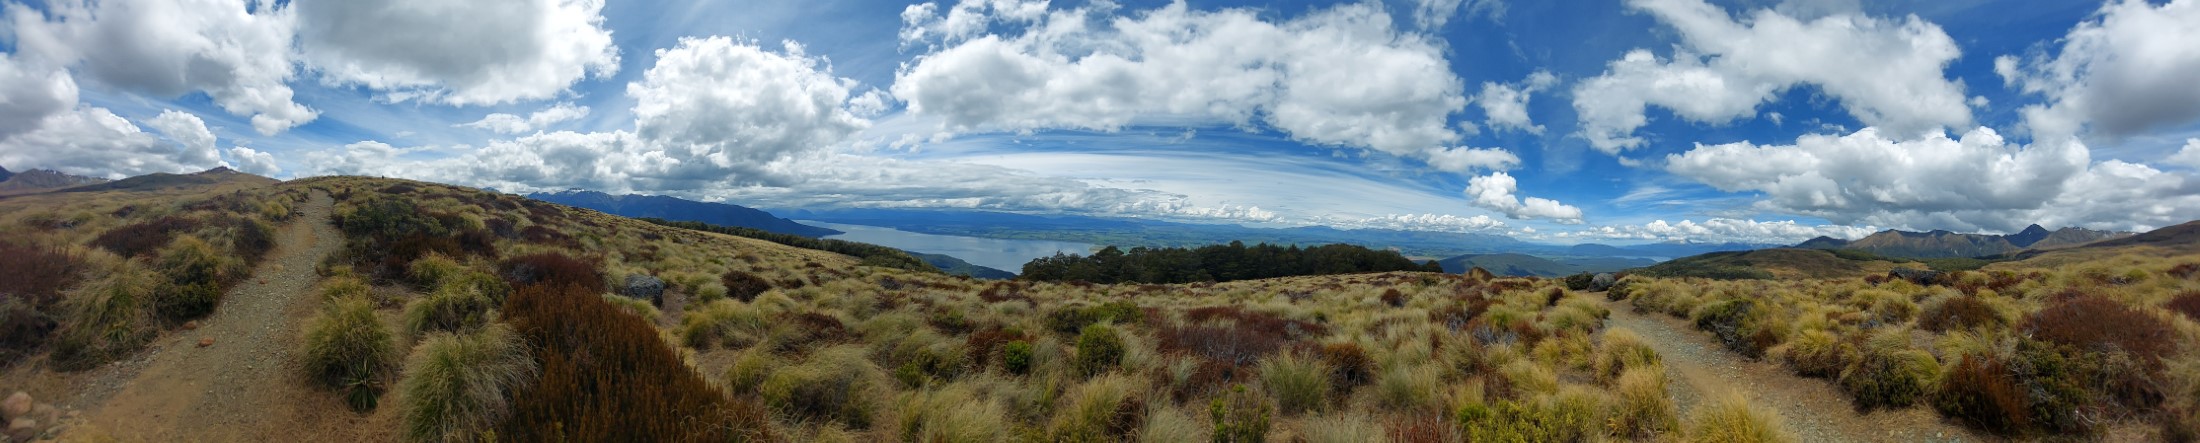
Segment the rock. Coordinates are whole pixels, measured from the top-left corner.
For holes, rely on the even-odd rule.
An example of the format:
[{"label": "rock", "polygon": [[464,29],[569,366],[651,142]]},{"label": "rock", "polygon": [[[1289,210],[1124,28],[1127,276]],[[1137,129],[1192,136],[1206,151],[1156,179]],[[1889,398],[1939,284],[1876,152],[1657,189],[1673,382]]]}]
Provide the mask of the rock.
[{"label": "rock", "polygon": [[32,409],[30,416],[45,423],[58,423],[62,415],[60,411],[52,405],[46,404],[39,404]]},{"label": "rock", "polygon": [[1598,273],[1591,279],[1590,291],[1595,292],[1607,291],[1615,284],[1617,279],[1615,275],[1611,273]]},{"label": "rock", "polygon": [[0,415],[4,415],[5,418],[10,419],[23,417],[31,411],[34,403],[30,395],[25,392],[17,391],[7,397],[4,401],[0,401]]},{"label": "rock", "polygon": [[31,418],[26,417],[13,419],[8,426],[7,433],[12,436],[27,432],[28,433],[34,435],[39,431],[38,422]]},{"label": "rock", "polygon": [[182,328],[186,330],[194,330],[198,329],[200,325],[197,320],[191,320],[193,321],[188,321],[184,324],[183,324]]},{"label": "rock", "polygon": [[1939,271],[1905,268],[1895,268],[1888,273],[1889,279],[1901,279],[1918,285],[1925,286],[1940,284],[1945,282],[1944,274]]},{"label": "rock", "polygon": [[197,346],[202,348],[212,346],[215,342],[214,338],[209,337],[205,337],[200,339]]},{"label": "rock", "polygon": [[647,300],[653,303],[661,303],[662,295],[665,288],[664,282],[660,278],[639,274],[631,274],[625,277],[624,283],[619,289],[620,294],[631,298]]}]

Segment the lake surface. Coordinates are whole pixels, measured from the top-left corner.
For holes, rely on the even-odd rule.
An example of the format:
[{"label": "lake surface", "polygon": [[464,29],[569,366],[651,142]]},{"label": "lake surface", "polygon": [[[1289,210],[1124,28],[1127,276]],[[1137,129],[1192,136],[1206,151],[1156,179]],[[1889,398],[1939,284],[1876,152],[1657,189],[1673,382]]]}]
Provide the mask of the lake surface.
[{"label": "lake surface", "polygon": [[869,243],[923,253],[949,255],[977,265],[994,268],[1019,274],[1023,265],[1033,259],[1061,253],[1089,255],[1095,245],[1085,243],[1037,240],[1011,240],[918,233],[883,227],[822,222],[809,220],[795,220],[800,223],[843,231],[846,233],[823,238]]}]

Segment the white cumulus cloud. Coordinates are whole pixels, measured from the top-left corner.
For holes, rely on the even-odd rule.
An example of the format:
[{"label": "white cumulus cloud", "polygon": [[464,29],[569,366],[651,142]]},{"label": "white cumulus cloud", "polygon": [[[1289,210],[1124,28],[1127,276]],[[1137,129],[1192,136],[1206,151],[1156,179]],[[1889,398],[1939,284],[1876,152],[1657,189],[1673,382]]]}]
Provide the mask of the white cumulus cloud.
[{"label": "white cumulus cloud", "polygon": [[0,142],[14,135],[38,129],[47,117],[69,111],[78,101],[78,90],[75,81],[66,71],[25,62],[5,53],[0,53]]},{"label": "white cumulus cloud", "polygon": [[318,112],[295,102],[293,90],[286,84],[297,72],[291,57],[296,18],[291,9],[266,0],[66,0],[48,3],[44,13],[13,2],[5,6],[7,26],[13,30],[18,57],[55,66],[72,66],[96,82],[158,97],[175,97],[201,91],[230,114],[250,117],[255,130],[264,135],[273,135],[317,118]]},{"label": "white cumulus cloud", "polygon": [[1545,130],[1544,126],[1534,124],[1528,114],[1527,107],[1532,94],[1545,91],[1557,85],[1559,79],[1551,72],[1538,70],[1521,82],[1512,84],[1489,82],[1483,83],[1481,93],[1475,97],[1475,102],[1485,111],[1487,125],[1495,129],[1513,129],[1541,135]]},{"label": "white cumulus cloud", "polygon": [[1615,153],[1641,146],[1647,141],[1633,133],[1647,123],[1647,106],[1665,107],[1685,119],[1701,123],[1723,123],[1754,115],[1759,105],[1776,99],[1779,92],[1801,85],[1816,86],[1864,124],[1906,137],[1969,124],[1972,118],[1962,84],[1948,79],[1943,70],[1961,54],[1954,41],[1936,25],[1913,16],[1900,19],[1879,18],[1850,13],[1826,15],[1805,21],[1768,8],[1735,17],[1703,0],[1629,0],[1630,7],[1643,10],[1679,32],[1681,40],[1671,55],[1663,59],[1639,48],[1610,63],[1605,74],[1579,82],[1574,89],[1574,104],[1581,121],[1580,135],[1598,150]]},{"label": "white cumulus cloud", "polygon": [[[171,111],[149,123],[171,140],[164,140],[105,108],[80,105],[71,111],[49,116],[39,128],[0,141],[0,165],[25,169],[36,168],[52,169],[71,174],[110,178],[119,178],[158,172],[177,173],[196,172],[222,165],[218,153],[212,150],[213,137],[195,116]],[[193,146],[202,141],[204,146]]]},{"label": "white cumulus cloud", "polygon": [[2200,72],[2200,33],[2200,1],[2178,0],[2156,5],[2143,1],[2121,0],[2108,2],[2093,16],[2081,22],[2059,41],[2062,46],[2054,55],[2040,54],[2027,59],[2004,55],[1994,60],[1997,73],[2009,84],[2027,93],[2045,96],[2047,103],[2026,106],[2020,112],[2036,140],[2075,136],[2089,126],[2113,135],[2126,135],[2152,128],[2189,122],[2200,117],[2200,87],[2194,87],[2194,72]]},{"label": "white cumulus cloud", "polygon": [[272,177],[281,172],[281,168],[277,164],[272,154],[255,150],[244,146],[235,146],[228,150],[230,161],[238,171],[264,176]]},{"label": "white cumulus cloud", "polygon": [[455,126],[487,130],[501,134],[520,134],[546,128],[557,123],[585,118],[590,112],[590,108],[586,106],[577,106],[569,102],[560,102],[548,108],[534,112],[525,117],[504,113],[492,113],[475,122],[460,124]]},{"label": "white cumulus cloud", "polygon": [[1518,166],[1522,162],[1517,156],[1501,148],[1485,148],[1455,147],[1453,148],[1431,148],[1423,154],[1430,166],[1442,171],[1466,173],[1478,170],[1508,170]]},{"label": "white cumulus cloud", "polygon": [[1843,239],[1854,239],[1864,237],[1880,230],[1872,226],[1834,225],[1805,225],[1792,220],[1774,221],[1722,218],[1713,218],[1702,221],[1682,220],[1676,223],[1659,220],[1639,225],[1600,226],[1570,232],[1556,233],[1554,237],[1588,240],[1627,240],[1704,242],[1717,243],[1734,242],[1760,244],[1791,244],[1822,236]]},{"label": "white cumulus cloud", "polygon": [[308,65],[321,73],[325,82],[360,85],[383,92],[389,100],[412,100],[459,105],[486,105],[555,97],[583,78],[607,78],[618,70],[619,55],[602,15],[603,0],[517,0],[489,1],[401,0],[298,0],[292,4],[297,13],[299,49]]},{"label": "white cumulus cloud", "polygon": [[1471,204],[1477,207],[1497,211],[1515,219],[1551,219],[1559,223],[1574,224],[1583,222],[1582,212],[1579,208],[1548,199],[1536,197],[1516,198],[1517,180],[1505,172],[1496,172],[1489,175],[1470,178],[1465,194]]},{"label": "white cumulus cloud", "polygon": [[[944,132],[1028,131],[1043,129],[1114,130],[1140,123],[1226,123],[1246,127],[1262,124],[1305,143],[1373,149],[1405,156],[1458,140],[1459,134],[1446,120],[1466,105],[1462,82],[1452,73],[1440,44],[1418,34],[1401,32],[1379,4],[1347,4],[1282,21],[1272,21],[1256,10],[1197,11],[1180,2],[1156,9],[1118,15],[1114,7],[1097,6],[1035,14],[1028,7],[990,8],[991,18],[958,20],[921,5],[905,13],[904,37],[929,49],[899,70],[891,91],[913,114],[938,118]],[[1025,22],[1018,32],[995,33],[983,23]]]}]

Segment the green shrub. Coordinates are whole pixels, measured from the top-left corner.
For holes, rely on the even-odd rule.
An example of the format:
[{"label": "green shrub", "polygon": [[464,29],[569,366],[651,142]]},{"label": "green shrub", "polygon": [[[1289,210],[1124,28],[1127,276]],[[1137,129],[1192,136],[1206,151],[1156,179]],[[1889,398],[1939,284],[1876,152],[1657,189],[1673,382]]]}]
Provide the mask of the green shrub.
[{"label": "green shrub", "polygon": [[1774,443],[1795,441],[1795,437],[1785,430],[1777,415],[1757,409],[1741,394],[1736,393],[1727,395],[1708,404],[1697,407],[1688,420],[1686,441],[1704,443]]},{"label": "green shrub", "polygon": [[537,369],[524,343],[518,335],[503,325],[493,325],[471,334],[435,334],[423,341],[407,359],[403,379],[398,383],[406,439],[418,442],[464,441],[485,440],[494,425],[510,414],[509,394],[534,379]]},{"label": "green shrub", "polygon": [[1330,369],[1321,361],[1296,355],[1292,353],[1283,353],[1264,361],[1259,365],[1260,377],[1267,391],[1275,397],[1283,414],[1295,414],[1319,410],[1324,404],[1329,385]]},{"label": "green shrub", "polygon": [[1579,441],[1586,439],[1591,431],[1598,428],[1597,411],[1601,409],[1594,396],[1579,390],[1570,390],[1563,394],[1519,401],[1500,401],[1493,405],[1485,405],[1479,402],[1470,402],[1456,414],[1467,441],[1540,442]]},{"label": "green shrub", "polygon": [[2005,326],[2010,322],[2001,313],[1986,302],[1974,296],[1959,296],[1948,297],[1926,307],[1918,318],[1918,326],[1929,331],[1940,332],[1978,328],[1996,328]]},{"label": "green shrub", "polygon": [[1269,430],[1272,413],[1272,408],[1266,401],[1248,390],[1242,385],[1234,385],[1228,393],[1212,400],[1209,409],[1213,427],[1211,440],[1215,443],[1256,443],[1265,442]]},{"label": "green shrub", "polygon": [[1084,327],[1077,340],[1074,366],[1079,374],[1088,377],[1100,374],[1113,369],[1119,365],[1126,351],[1124,342],[1114,329],[1105,325],[1093,324]]},{"label": "green shrub", "polygon": [[446,281],[454,279],[469,272],[464,265],[441,254],[429,254],[411,262],[408,268],[408,277],[415,287],[425,290],[434,290],[444,285]]},{"label": "green shrub", "polygon": [[775,371],[762,383],[761,394],[769,406],[794,416],[812,420],[828,420],[863,429],[870,425],[881,405],[877,403],[889,388],[882,383],[879,369],[866,358],[864,347],[843,345],[819,350],[801,363]]},{"label": "green shrub", "polygon": [[1320,359],[1331,369],[1330,383],[1337,391],[1338,397],[1348,397],[1353,389],[1371,383],[1374,378],[1374,365],[1364,349],[1356,343],[1329,343],[1319,348]]},{"label": "green shrub", "polygon": [[308,321],[303,334],[305,370],[310,379],[325,387],[343,390],[348,405],[361,411],[373,409],[387,381],[397,368],[398,356],[392,334],[375,315],[372,303],[362,298],[344,298],[327,302],[319,314]]},{"label": "green shrub", "polygon": [[1098,305],[1064,307],[1048,314],[1046,322],[1051,329],[1064,334],[1077,334],[1087,326],[1103,322],[1124,323],[1136,323],[1142,320],[1142,312],[1136,305],[1126,301],[1116,301]]},{"label": "green shrub", "polygon": [[422,337],[431,332],[461,332],[478,328],[491,321],[491,311],[498,303],[474,288],[458,285],[448,285],[424,297],[415,299],[407,304],[404,311],[404,322],[406,333],[411,337]]},{"label": "green shrub", "polygon": [[1785,362],[1796,374],[1809,377],[1838,377],[1841,370],[1846,366],[1843,356],[1856,353],[1855,347],[1840,341],[1833,333],[1818,329],[1808,329],[1796,334],[1794,339],[1790,340],[1784,357]]},{"label": "green shrub", "polygon": [[1931,353],[1908,347],[1908,333],[1904,330],[1890,330],[1873,337],[1859,358],[1842,371],[1839,381],[1844,390],[1849,393],[1860,408],[1867,409],[1882,407],[1906,407],[1925,397],[1931,384],[1939,378],[1940,366]]},{"label": "green shrub", "polygon": [[1020,375],[1029,373],[1032,367],[1033,359],[1033,348],[1030,342],[1021,340],[1009,342],[1003,349],[1002,357],[1003,367],[1007,372]]},{"label": "green shrub", "polygon": [[222,292],[229,278],[228,261],[212,246],[194,236],[185,235],[179,237],[158,252],[158,269],[169,281],[153,294],[153,307],[157,315],[166,321],[179,322],[202,317],[211,313],[222,297]]},{"label": "green shrub", "polygon": [[1389,409],[1406,411],[1428,409],[1432,406],[1434,397],[1441,384],[1441,375],[1433,366],[1405,365],[1396,365],[1379,374],[1374,388],[1378,404]]}]

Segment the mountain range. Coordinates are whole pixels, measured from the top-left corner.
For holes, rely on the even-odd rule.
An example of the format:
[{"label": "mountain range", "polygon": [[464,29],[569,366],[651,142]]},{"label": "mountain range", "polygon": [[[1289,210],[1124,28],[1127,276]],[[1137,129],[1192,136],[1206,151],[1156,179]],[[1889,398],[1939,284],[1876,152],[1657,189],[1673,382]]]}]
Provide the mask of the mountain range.
[{"label": "mountain range", "polygon": [[28,193],[92,184],[105,183],[105,179],[72,175],[45,169],[35,169],[18,173],[9,171],[0,167],[0,195]]},{"label": "mountain range", "polygon": [[1643,258],[1599,257],[1575,257],[1552,259],[1517,253],[1501,253],[1497,254],[1469,254],[1438,260],[1446,273],[1464,273],[1472,268],[1479,267],[1496,275],[1507,276],[1558,277],[1585,273],[1611,272],[1657,264],[1655,260]]},{"label": "mountain range", "polygon": [[701,202],[666,196],[642,195],[613,195],[596,191],[571,190],[560,192],[538,192],[525,195],[536,200],[595,210],[609,214],[633,218],[658,218],[677,221],[690,221],[725,226],[744,227],[779,233],[815,238],[843,233],[841,231],[801,224],[763,211],[733,204]]},{"label": "mountain range", "polygon": [[1855,240],[1843,240],[1826,237],[1818,237],[1793,246],[1805,249],[1848,249],[1864,251],[1883,256],[1901,258],[1939,258],[1980,257],[2006,255],[2028,250],[2045,250],[2071,247],[2093,242],[2131,236],[2130,232],[2101,231],[2070,227],[2051,231],[2034,223],[2020,232],[2004,235],[1982,234],[1964,234],[1941,230],[1918,232],[1886,230]]}]

